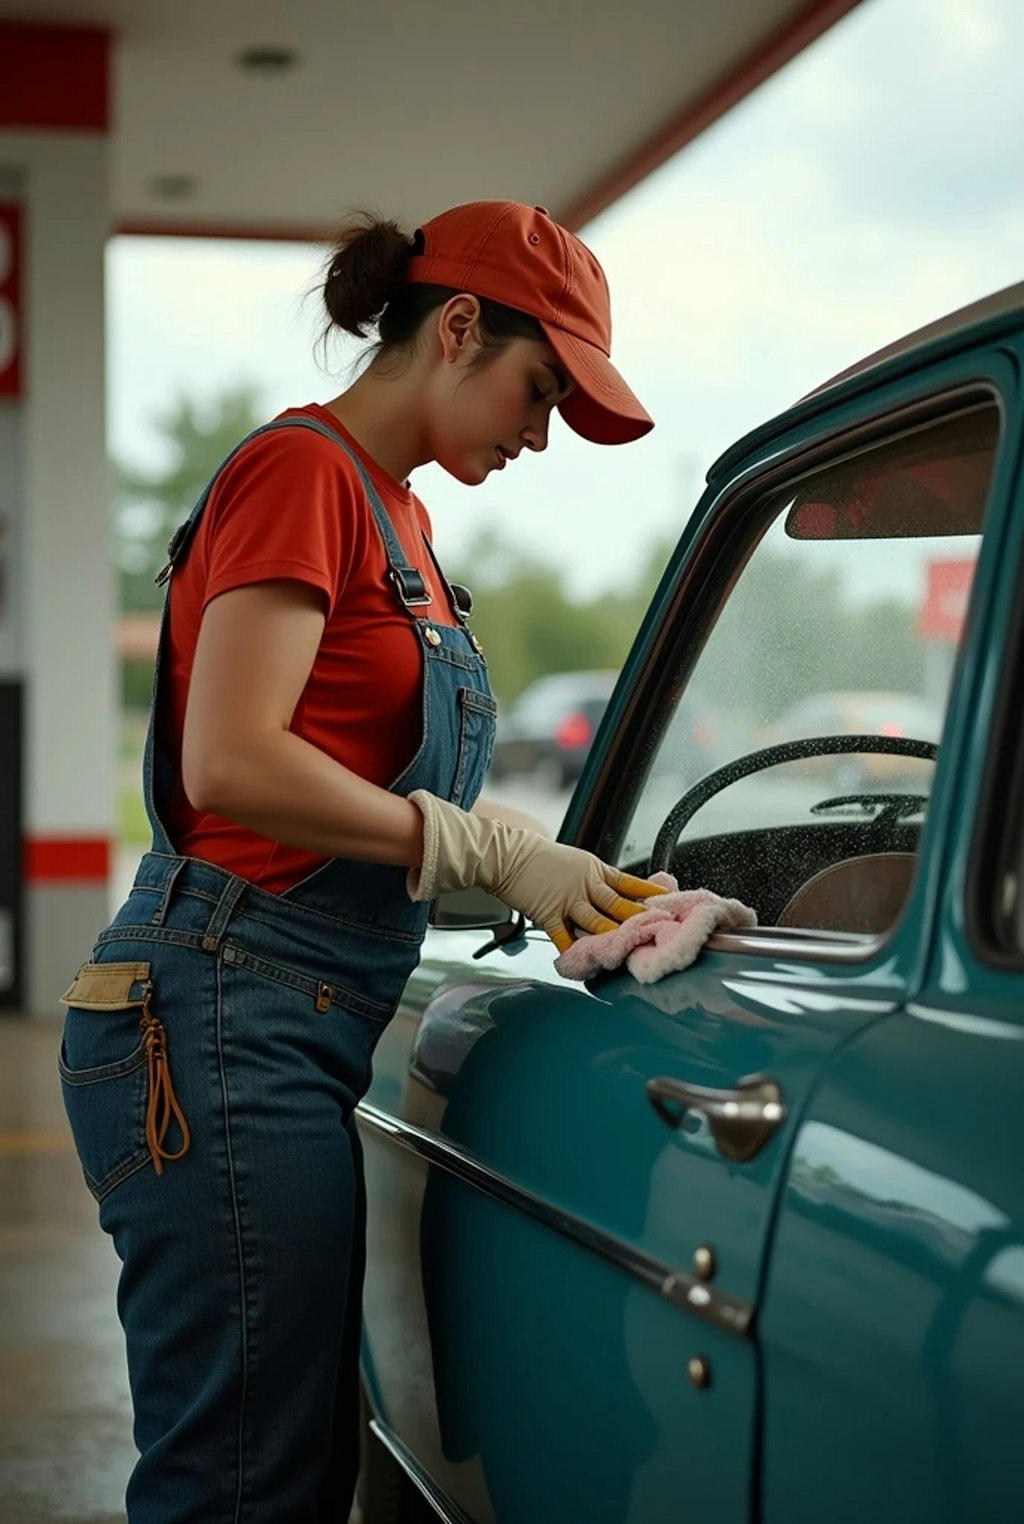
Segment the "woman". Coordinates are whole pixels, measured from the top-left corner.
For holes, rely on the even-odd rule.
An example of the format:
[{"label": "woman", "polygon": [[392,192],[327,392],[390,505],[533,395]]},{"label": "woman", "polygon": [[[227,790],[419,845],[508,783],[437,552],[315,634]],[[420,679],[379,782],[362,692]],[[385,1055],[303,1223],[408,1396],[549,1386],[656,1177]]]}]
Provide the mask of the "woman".
[{"label": "woman", "polygon": [[564,951],[574,929],[607,931],[638,910],[652,887],[477,801],[493,741],[494,703],[461,592],[448,586],[429,546],[430,521],[406,479],[432,459],[469,486],[546,442],[553,407],[585,438],[611,444],[641,437],[652,422],[611,365],[608,290],[597,260],[541,209],[496,201],[451,209],[409,237],[392,223],[360,216],[345,228],[322,289],[331,324],[360,337],[375,322],[381,339],[360,378],[330,403],[292,409],[249,436],[225,462],[174,540],[143,773],[153,840],[129,896],[71,986],[59,1070],[83,1170],[123,1265],[119,1286],[140,1455],[126,1498],[131,1524],[255,1520],[302,1524],[347,1518],[358,1461],[356,1406],[363,1242],[362,1173],[352,1111],[368,1085],[373,1048],[417,960],[432,897],[477,884],[537,922]]}]

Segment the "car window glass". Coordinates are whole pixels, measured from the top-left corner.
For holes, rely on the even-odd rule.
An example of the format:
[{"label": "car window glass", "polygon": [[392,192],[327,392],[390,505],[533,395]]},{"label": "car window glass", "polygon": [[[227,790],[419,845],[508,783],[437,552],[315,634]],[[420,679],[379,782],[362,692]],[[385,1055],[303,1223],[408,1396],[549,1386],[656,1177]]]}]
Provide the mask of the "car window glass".
[{"label": "car window glass", "polygon": [[[861,910],[847,912],[841,885],[830,905],[782,923],[815,925],[814,915],[828,914],[835,930],[879,930],[900,880],[906,888],[908,854],[915,850],[934,774],[934,761],[912,755],[913,742],[938,743],[980,541],[984,502],[993,467],[998,430],[998,408],[988,403],[850,454],[765,500],[755,518],[757,529],[738,557],[731,588],[694,665],[671,684],[667,718],[635,797],[618,861],[647,868],[656,838],[677,801],[707,774],[768,747],[832,738],[827,753],[784,761],[736,780],[702,804],[681,829],[672,868],[682,882],[735,896],[754,906],[762,923],[773,923],[811,878],[853,858],[878,857],[879,888],[863,865],[854,892]],[[855,750],[851,737],[869,737],[879,750]],[[854,870],[831,873],[836,882]]]}]

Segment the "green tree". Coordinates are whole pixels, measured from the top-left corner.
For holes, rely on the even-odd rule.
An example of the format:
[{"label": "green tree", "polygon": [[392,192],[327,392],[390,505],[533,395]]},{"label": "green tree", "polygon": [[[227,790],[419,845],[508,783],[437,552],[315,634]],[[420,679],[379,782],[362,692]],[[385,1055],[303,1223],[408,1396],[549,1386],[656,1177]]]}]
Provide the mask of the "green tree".
[{"label": "green tree", "polygon": [[453,578],[470,586],[474,596],[473,628],[486,652],[492,685],[501,701],[509,703],[535,678],[554,671],[620,667],[636,632],[635,599],[631,592],[613,593],[586,600],[573,599],[565,588],[559,568],[517,545],[512,539],[491,528],[482,531],[450,570]]},{"label": "green tree", "polygon": [[209,479],[233,447],[262,421],[257,391],[246,384],[225,392],[206,407],[182,397],[155,421],[169,452],[169,464],[161,471],[149,472],[115,461],[114,542],[120,577],[120,604],[122,611],[156,611],[162,607],[163,593],[152,581],[166,560],[166,547],[174,531],[187,517]]},{"label": "green tree", "polygon": [[[163,607],[164,590],[153,582],[166,560],[167,546],[174,531],[186,518],[217,467],[239,441],[262,421],[256,390],[246,385],[228,390],[207,407],[181,397],[155,421],[168,449],[169,461],[163,471],[149,472],[115,461],[113,465],[114,488],[113,523],[114,550],[119,577],[119,605],[122,613],[158,613]],[[131,657],[121,663],[122,705],[127,711],[148,709],[152,685],[152,661]]]}]

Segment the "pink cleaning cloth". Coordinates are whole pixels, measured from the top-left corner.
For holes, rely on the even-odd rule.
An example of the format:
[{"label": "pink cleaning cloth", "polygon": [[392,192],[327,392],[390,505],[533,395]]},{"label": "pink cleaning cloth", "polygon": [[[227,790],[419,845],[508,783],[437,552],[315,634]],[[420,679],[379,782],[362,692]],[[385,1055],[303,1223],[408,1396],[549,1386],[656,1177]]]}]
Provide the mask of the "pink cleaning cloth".
[{"label": "pink cleaning cloth", "polygon": [[648,909],[629,919],[613,931],[597,934],[583,934],[554,963],[555,970],[566,979],[582,981],[602,970],[609,971],[625,965],[639,983],[648,984],[691,965],[714,930],[756,926],[756,913],[738,900],[721,897],[707,889],[679,890],[676,879],[666,873],[651,874],[650,881],[671,891],[647,900]]}]

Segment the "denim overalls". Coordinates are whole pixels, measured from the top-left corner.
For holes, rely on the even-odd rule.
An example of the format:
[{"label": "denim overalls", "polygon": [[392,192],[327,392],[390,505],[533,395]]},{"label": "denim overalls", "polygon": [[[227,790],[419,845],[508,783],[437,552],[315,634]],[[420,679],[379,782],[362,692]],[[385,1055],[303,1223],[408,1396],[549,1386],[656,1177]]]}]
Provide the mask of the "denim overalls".
[{"label": "denim overalls", "polygon": [[[154,838],[128,896],[69,989],[60,1067],[64,1098],[86,1179],[122,1263],[117,1303],[126,1334],[139,1459],[128,1484],[130,1524],[345,1524],[358,1467],[358,1357],[364,1250],[362,1161],[352,1111],[368,1087],[373,1049],[418,959],[429,907],[410,901],[402,868],[335,858],[278,896],[203,860],[177,855],[160,818],[170,771],[155,728],[167,619],[164,607],[144,765],[145,800]],[[493,745],[494,711],[484,662],[449,587],[458,624],[434,627],[417,612],[428,600],[372,484],[353,454],[386,549],[397,595],[408,610],[423,656],[423,740],[417,754],[390,788],[403,796],[420,787],[468,808],[478,795]],[[212,481],[171,545],[172,564],[183,555],[209,497]],[[312,427],[347,448],[333,431],[314,420],[290,419],[263,427]]]}]

